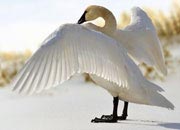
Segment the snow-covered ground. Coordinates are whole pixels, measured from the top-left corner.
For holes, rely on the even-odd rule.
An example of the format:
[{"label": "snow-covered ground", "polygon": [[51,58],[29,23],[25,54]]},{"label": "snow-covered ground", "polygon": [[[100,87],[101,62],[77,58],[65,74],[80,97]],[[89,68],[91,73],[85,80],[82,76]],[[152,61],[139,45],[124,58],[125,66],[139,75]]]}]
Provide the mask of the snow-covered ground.
[{"label": "snow-covered ground", "polygon": [[[141,130],[155,130],[176,129],[180,129],[180,93],[179,95],[180,86],[179,82],[180,78],[180,66],[177,74],[169,75],[165,82],[157,84],[162,85],[165,90],[164,95],[176,106],[175,110],[173,111],[162,108],[155,107],[135,104],[130,104],[129,109],[129,113],[128,120],[124,121],[120,121],[117,123],[110,124],[102,123],[104,124],[99,123],[95,124],[90,122],[92,118],[96,116],[100,116],[103,114],[110,114],[112,109],[112,98],[106,91],[95,85],[90,83],[85,83],[82,78],[75,78],[58,87],[54,89],[48,90],[40,94],[31,96],[20,96],[14,93],[10,92],[9,88],[4,88],[0,90],[0,130],[111,130],[120,130],[118,129],[127,130],[131,130],[136,129]],[[119,114],[121,114],[122,102],[119,105]]]},{"label": "snow-covered ground", "polygon": [[[112,110],[112,98],[106,91],[99,87],[91,83],[85,83],[83,78],[81,76],[80,78],[76,77],[69,81],[53,89],[48,90],[43,92],[43,93],[30,96],[25,96],[16,94],[11,92],[8,87],[2,88],[0,90],[0,130],[121,130],[166,130],[170,129],[175,130],[180,130],[180,67],[178,66],[175,73],[172,73],[168,75],[164,82],[155,82],[163,87],[165,92],[162,93],[175,105],[175,110],[173,111],[162,108],[142,105],[134,104],[129,104],[129,115],[127,121],[120,121],[117,123],[91,123],[91,119],[95,117],[99,117],[103,114],[111,114]],[[119,113],[120,115],[123,106],[123,102],[120,102],[119,107]]]}]

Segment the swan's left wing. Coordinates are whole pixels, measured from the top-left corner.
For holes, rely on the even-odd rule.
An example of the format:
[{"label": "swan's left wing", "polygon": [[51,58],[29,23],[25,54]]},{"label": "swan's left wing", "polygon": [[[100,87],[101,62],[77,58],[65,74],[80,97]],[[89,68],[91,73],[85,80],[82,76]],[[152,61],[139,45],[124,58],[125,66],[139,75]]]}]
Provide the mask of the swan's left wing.
[{"label": "swan's left wing", "polygon": [[122,38],[125,42],[122,42],[130,55],[135,58],[139,63],[143,62],[145,63],[153,66],[159,71],[163,74],[166,75],[167,73],[167,68],[166,68],[164,59],[161,45],[160,40],[159,40],[154,26],[151,20],[148,16],[143,10],[138,7],[133,7],[132,10],[131,23],[123,30],[120,32],[124,32]]},{"label": "swan's left wing", "polygon": [[14,90],[18,92],[29,93],[35,92],[39,92],[44,89],[50,88],[66,81],[72,76],[77,73],[84,73],[93,74],[104,79],[108,81],[116,84],[121,87],[127,87],[128,74],[126,69],[128,65],[128,59],[127,55],[122,48],[119,48],[118,43],[114,40],[102,34],[95,31],[90,30],[80,25],[74,24],[65,24],[58,29],[47,38],[43,43],[43,44],[27,62],[18,74],[12,84]]}]

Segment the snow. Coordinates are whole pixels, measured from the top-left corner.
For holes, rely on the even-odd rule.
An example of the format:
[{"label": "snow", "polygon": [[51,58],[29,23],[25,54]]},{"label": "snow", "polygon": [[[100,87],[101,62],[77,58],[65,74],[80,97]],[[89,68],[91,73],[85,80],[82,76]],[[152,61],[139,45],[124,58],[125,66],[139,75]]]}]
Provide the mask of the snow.
[{"label": "snow", "polygon": [[[112,98],[106,91],[99,87],[91,83],[85,83],[82,77],[76,77],[69,81],[53,89],[47,90],[40,94],[36,94],[31,96],[19,95],[11,92],[8,87],[4,88],[0,90],[0,130],[101,130],[111,130],[109,129],[117,130],[122,129],[131,130],[136,129],[141,130],[157,130],[176,129],[180,129],[180,100],[179,90],[180,85],[177,83],[180,78],[180,67],[178,73],[168,76],[165,82],[157,82],[166,90],[163,94],[171,101],[173,102],[176,107],[174,111],[169,110],[162,108],[142,105],[134,104],[129,104],[129,115],[127,121],[120,121],[117,123],[91,123],[91,119],[95,117],[99,117],[103,114],[111,114],[112,106]],[[121,114],[121,110],[123,105],[121,101],[119,107],[119,114]]]},{"label": "snow", "polygon": [[[39,94],[35,94],[30,96],[21,95],[11,92],[9,87],[1,88],[0,91],[0,130],[121,130],[161,130],[170,130],[168,129],[176,130],[180,130],[180,93],[179,95],[180,85],[179,83],[180,79],[180,67],[176,67],[176,72],[168,75],[164,82],[155,82],[158,84],[166,91],[161,93],[175,105],[175,109],[174,111],[163,108],[143,105],[135,104],[130,103],[129,108],[128,119],[125,121],[120,121],[117,123],[91,123],[91,119],[98,117],[104,114],[111,114],[112,110],[112,98],[110,94],[103,89],[97,86],[92,83],[85,83],[83,77],[75,77],[69,81],[53,89],[47,90]],[[121,114],[123,104],[120,100],[119,109],[119,114]]]}]

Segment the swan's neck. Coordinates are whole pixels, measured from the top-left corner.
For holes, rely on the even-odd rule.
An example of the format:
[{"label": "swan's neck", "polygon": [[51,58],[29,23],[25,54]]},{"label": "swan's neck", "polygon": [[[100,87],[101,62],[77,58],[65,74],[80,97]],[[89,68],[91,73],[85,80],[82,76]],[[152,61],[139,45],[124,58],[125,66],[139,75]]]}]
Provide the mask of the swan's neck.
[{"label": "swan's neck", "polygon": [[108,29],[108,32],[114,32],[116,30],[117,26],[116,20],[113,14],[111,14],[113,13],[108,10],[106,8],[103,12],[102,10],[102,15],[100,16],[104,19],[105,23],[105,24],[102,28],[102,29],[107,31]]}]

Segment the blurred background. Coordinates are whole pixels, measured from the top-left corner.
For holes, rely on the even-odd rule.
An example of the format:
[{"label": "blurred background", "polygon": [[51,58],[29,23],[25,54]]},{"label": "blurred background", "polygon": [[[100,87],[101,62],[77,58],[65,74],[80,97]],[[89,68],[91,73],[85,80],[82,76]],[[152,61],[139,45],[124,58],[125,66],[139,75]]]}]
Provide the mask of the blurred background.
[{"label": "blurred background", "polygon": [[[64,23],[76,23],[84,11],[87,6],[94,4],[104,6],[111,10],[114,14],[118,22],[118,28],[122,29],[129,24],[130,20],[130,9],[134,6],[138,6],[144,9],[151,18],[155,26],[163,47],[166,63],[168,70],[169,74],[175,73],[180,64],[180,4],[179,0],[157,0],[152,2],[152,0],[142,0],[144,1],[136,0],[85,0],[68,0],[64,1],[60,0],[33,0],[29,1],[19,0],[8,0],[4,1],[0,0],[0,42],[0,87],[7,85],[17,73],[26,61],[41,44],[44,39],[59,26]],[[166,80],[158,74],[154,69],[143,64],[142,63],[141,68],[145,76],[149,79],[158,80]]]}]

